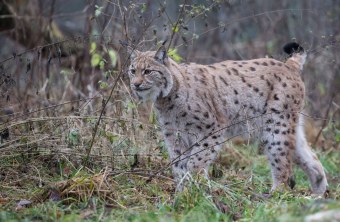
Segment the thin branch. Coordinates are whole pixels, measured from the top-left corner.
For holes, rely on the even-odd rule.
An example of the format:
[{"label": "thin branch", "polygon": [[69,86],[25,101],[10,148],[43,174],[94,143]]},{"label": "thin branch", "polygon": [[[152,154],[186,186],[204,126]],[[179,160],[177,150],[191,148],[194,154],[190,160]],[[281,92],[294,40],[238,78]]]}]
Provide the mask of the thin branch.
[{"label": "thin branch", "polygon": [[326,111],[325,117],[323,121],[322,125],[314,141],[313,146],[314,146],[314,148],[317,143],[322,132],[327,125],[328,121],[327,120],[329,119],[327,119],[329,115],[332,105],[333,100],[335,96],[335,94],[333,94],[328,105],[328,107]]},{"label": "thin branch", "polygon": [[178,16],[177,20],[175,24],[172,28],[172,31],[169,43],[167,50],[169,50],[170,47],[174,36],[176,32],[177,29],[177,27],[179,32],[180,27],[178,27],[179,25],[179,23],[182,18],[185,8],[186,0],[185,0],[182,6],[182,8]]},{"label": "thin branch", "polygon": [[[91,152],[98,129],[100,121],[104,113],[106,107],[111,98],[112,98],[113,94],[114,91],[120,78],[121,78],[123,71],[123,69],[121,69],[115,80],[108,97],[105,101],[101,110],[101,112],[95,126],[92,137],[89,147],[86,152],[86,156],[84,160],[84,165],[88,165],[88,162]],[[155,19],[154,17],[145,28],[143,32],[143,33],[148,29]],[[123,64],[123,67],[125,67],[128,63],[131,55],[129,55],[125,60]],[[142,38],[143,35],[140,35],[139,39]]]}]

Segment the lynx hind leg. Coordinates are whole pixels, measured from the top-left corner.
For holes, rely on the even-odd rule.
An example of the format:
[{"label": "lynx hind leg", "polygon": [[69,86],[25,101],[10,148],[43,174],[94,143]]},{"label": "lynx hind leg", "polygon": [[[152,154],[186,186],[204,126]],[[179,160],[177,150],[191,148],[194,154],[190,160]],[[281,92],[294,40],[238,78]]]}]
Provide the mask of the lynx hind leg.
[{"label": "lynx hind leg", "polygon": [[315,153],[313,153],[305,138],[303,123],[303,118],[300,114],[299,123],[296,128],[296,137],[297,141],[294,156],[294,162],[308,175],[311,185],[313,194],[321,194],[321,195],[325,193],[328,185],[326,177],[323,166],[317,157]]},{"label": "lynx hind leg", "polygon": [[272,114],[266,121],[266,125],[263,132],[262,139],[267,157],[270,165],[273,181],[271,192],[277,190],[281,185],[288,186],[292,187],[294,185],[292,173],[292,157],[295,147],[295,129],[294,131],[295,124],[292,120],[289,124],[283,120],[288,118],[286,116],[291,114]]}]

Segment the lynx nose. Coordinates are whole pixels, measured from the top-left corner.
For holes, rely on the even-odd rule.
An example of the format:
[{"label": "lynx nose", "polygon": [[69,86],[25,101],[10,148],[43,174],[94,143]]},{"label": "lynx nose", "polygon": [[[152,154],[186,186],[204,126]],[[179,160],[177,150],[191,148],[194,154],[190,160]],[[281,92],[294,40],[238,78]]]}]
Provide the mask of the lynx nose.
[{"label": "lynx nose", "polygon": [[137,88],[141,87],[140,86],[143,82],[143,80],[141,79],[134,79],[132,82],[133,85]]},{"label": "lynx nose", "polygon": [[134,85],[137,89],[142,83],[143,82],[135,82]]}]

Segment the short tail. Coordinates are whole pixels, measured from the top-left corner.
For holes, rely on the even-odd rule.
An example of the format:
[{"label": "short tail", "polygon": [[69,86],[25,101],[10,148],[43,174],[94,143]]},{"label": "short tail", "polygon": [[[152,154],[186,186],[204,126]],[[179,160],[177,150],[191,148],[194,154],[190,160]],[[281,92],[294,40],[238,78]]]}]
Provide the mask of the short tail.
[{"label": "short tail", "polygon": [[305,51],[298,43],[292,42],[291,43],[287,43],[283,48],[284,52],[288,54],[289,56],[289,58],[286,63],[288,64],[295,63],[299,66],[300,72],[303,68],[303,66],[306,60],[306,57],[307,55]]}]

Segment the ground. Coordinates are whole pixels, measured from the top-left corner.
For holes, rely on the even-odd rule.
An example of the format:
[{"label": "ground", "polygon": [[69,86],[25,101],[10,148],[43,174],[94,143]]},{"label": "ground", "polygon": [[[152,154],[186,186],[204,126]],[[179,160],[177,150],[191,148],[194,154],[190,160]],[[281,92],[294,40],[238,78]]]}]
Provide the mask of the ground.
[{"label": "ground", "polygon": [[[302,221],[308,215],[333,209],[340,210],[340,154],[336,149],[317,152],[327,172],[330,192],[326,198],[318,198],[311,195],[307,178],[301,170],[295,169],[295,173],[297,184],[294,190],[274,193],[271,198],[264,198],[262,194],[270,190],[271,178],[265,156],[257,154],[258,150],[253,145],[229,145],[210,170],[211,180],[207,181],[203,178],[193,178],[192,183],[183,193],[175,194],[174,190],[175,186],[171,178],[171,173],[168,169],[160,175],[150,179],[151,174],[168,163],[166,153],[161,152],[157,155],[150,157],[139,157],[138,163],[132,169],[130,160],[120,169],[88,167],[79,166],[66,157],[57,158],[52,154],[39,154],[28,156],[3,156],[1,160],[1,168],[0,221],[125,221],[230,221],[234,220],[243,221]],[[27,204],[22,200],[28,200]]]}]

